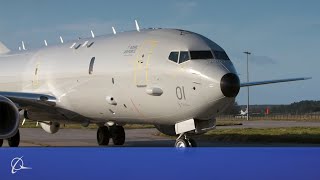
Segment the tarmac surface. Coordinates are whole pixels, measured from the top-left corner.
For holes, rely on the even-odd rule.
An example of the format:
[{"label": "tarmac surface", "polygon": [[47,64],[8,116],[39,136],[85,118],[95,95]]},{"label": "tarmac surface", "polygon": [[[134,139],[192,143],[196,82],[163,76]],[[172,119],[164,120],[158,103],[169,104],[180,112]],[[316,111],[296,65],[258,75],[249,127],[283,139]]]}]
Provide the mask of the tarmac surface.
[{"label": "tarmac surface", "polygon": [[[61,129],[55,134],[49,134],[40,128],[21,128],[20,131],[21,140],[20,143],[20,147],[90,147],[94,147],[98,146],[96,139],[96,129]],[[126,143],[123,145],[126,147],[174,147],[175,139],[170,137],[164,136],[158,136],[158,131],[152,127],[148,129],[126,129]],[[229,126],[218,126],[217,129],[222,128],[263,128],[286,127],[320,127],[320,122],[306,122],[284,121],[244,121],[243,125]],[[196,139],[199,147],[259,147],[263,146],[270,147],[281,147],[286,146],[290,147],[303,146],[320,146],[320,145],[298,144],[278,144],[272,143],[274,144],[240,143],[230,143],[212,142],[204,141],[200,139]],[[110,139],[109,147],[115,147]],[[4,141],[3,147],[8,147],[7,141]]]}]

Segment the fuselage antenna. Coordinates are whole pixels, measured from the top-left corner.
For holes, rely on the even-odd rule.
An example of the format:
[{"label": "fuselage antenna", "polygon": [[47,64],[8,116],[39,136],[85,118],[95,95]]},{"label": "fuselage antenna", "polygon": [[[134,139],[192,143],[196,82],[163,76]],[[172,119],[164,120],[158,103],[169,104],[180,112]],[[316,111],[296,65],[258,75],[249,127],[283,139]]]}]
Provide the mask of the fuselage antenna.
[{"label": "fuselage antenna", "polygon": [[91,34],[92,38],[95,38],[95,35],[93,31],[91,29]]},{"label": "fuselage antenna", "polygon": [[140,28],[137,20],[135,20],[136,29],[139,33],[140,32]]},{"label": "fuselage antenna", "polygon": [[45,45],[47,48],[48,45],[46,40],[44,40]]},{"label": "fuselage antenna", "polygon": [[117,33],[114,27],[112,27],[113,33],[113,34],[117,34]]},{"label": "fuselage antenna", "polygon": [[64,41],[61,35],[60,38],[61,43],[64,43]]},{"label": "fuselage antenna", "polygon": [[26,50],[25,43],[24,45],[24,41],[22,41],[22,49],[25,50]]}]

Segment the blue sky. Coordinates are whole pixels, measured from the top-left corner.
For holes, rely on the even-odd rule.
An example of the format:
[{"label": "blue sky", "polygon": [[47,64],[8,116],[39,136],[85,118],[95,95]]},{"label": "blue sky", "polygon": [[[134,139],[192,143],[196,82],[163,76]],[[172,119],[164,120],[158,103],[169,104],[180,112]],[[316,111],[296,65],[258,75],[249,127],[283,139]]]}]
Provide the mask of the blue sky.
[{"label": "blue sky", "polygon": [[[47,39],[49,44],[55,44],[59,42],[59,35],[63,36],[65,40],[70,40],[91,35],[89,30],[93,29],[96,35],[108,34],[112,32],[111,26],[115,26],[118,31],[125,31],[134,29],[134,19],[138,19],[142,28],[156,27],[181,28],[202,34],[215,41],[225,49],[234,63],[242,81],[246,79],[246,60],[243,51],[248,50],[254,54],[250,57],[250,77],[251,81],[305,76],[314,78],[307,81],[263,86],[251,88],[251,104],[285,104],[305,100],[320,100],[319,96],[320,84],[319,78],[320,56],[320,1],[314,1],[308,0],[304,1],[290,0],[286,1],[268,0],[263,1],[249,0],[238,1],[234,0],[217,1],[211,0],[204,1],[182,0],[171,1],[167,0],[159,1],[144,0],[138,1],[116,1],[94,0],[87,1],[73,0],[27,0],[23,1],[12,0],[0,3],[0,41],[4,42],[10,49],[17,49],[23,39],[29,49],[43,46],[43,39]],[[242,89],[237,99],[239,104],[246,104],[246,89]]]}]

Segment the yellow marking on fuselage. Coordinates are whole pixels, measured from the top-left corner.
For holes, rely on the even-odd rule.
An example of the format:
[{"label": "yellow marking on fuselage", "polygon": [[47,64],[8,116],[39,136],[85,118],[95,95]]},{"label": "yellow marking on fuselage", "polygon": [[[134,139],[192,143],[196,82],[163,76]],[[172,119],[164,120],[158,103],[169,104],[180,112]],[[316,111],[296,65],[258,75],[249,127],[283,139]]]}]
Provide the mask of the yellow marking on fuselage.
[{"label": "yellow marking on fuselage", "polygon": [[34,76],[32,77],[34,77],[32,82],[32,86],[33,88],[37,88],[39,85],[39,71],[40,65],[39,61],[36,65],[35,71],[34,72]]},{"label": "yellow marking on fuselage", "polygon": [[156,48],[158,41],[153,40],[152,42],[151,40],[152,46],[151,44],[151,48],[148,54],[148,57],[146,65],[146,77],[145,75],[146,79],[145,78],[146,81],[146,85],[148,82],[148,78],[149,66],[149,62],[151,57],[153,53],[153,50]]},{"label": "yellow marking on fuselage", "polygon": [[[138,82],[137,77],[138,72],[141,71],[145,71],[145,85],[147,84],[148,80],[149,62],[150,60],[154,49],[157,45],[158,41],[152,40],[144,40],[142,44],[138,47],[138,54],[137,52],[134,68],[134,82],[137,86],[141,82]],[[140,58],[142,61],[142,55],[146,56],[146,55],[148,56],[145,65],[140,62]]]}]

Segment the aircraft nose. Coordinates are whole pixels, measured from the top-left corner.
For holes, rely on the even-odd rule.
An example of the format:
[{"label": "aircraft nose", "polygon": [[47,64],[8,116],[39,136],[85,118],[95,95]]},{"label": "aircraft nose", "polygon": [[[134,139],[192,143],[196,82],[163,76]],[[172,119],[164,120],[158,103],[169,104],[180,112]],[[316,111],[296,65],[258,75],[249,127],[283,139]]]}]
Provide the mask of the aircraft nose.
[{"label": "aircraft nose", "polygon": [[220,87],[222,92],[225,97],[236,97],[238,95],[240,88],[240,81],[237,75],[233,73],[227,73],[221,78]]}]

